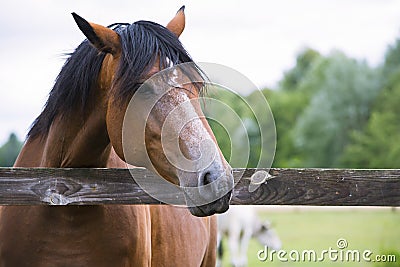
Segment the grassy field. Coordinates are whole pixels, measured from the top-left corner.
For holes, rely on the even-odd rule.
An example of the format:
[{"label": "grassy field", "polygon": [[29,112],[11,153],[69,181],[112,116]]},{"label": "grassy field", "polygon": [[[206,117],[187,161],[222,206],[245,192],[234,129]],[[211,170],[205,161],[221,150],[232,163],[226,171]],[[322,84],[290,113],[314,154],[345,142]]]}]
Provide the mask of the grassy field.
[{"label": "grassy field", "polygon": [[[282,241],[283,245],[282,249],[287,252],[286,256],[287,262],[283,262],[277,259],[276,254],[272,262],[268,259],[263,262],[258,259],[257,252],[264,247],[255,240],[251,241],[248,252],[248,266],[255,267],[261,266],[282,267],[293,266],[297,267],[314,266],[361,266],[369,266],[373,267],[384,266],[400,266],[400,210],[393,211],[389,209],[350,209],[343,210],[320,209],[316,210],[292,210],[271,209],[259,212],[260,217],[272,221]],[[357,262],[351,261],[347,263],[343,255],[343,261],[332,261],[326,253],[325,259],[319,262],[301,261],[292,261],[288,254],[293,250],[299,251],[300,255],[305,250],[315,250],[318,259],[323,250],[329,250],[329,248],[340,251],[337,245],[337,241],[341,238],[347,240],[347,248],[343,249],[343,253],[349,250],[357,250],[361,252],[361,261]],[[375,255],[390,255],[396,255],[396,263],[383,263],[375,261]],[[367,262],[362,259],[362,253],[366,250],[370,250],[372,254],[368,255],[372,262]],[[228,258],[230,256],[225,253],[223,262],[223,266],[230,266]],[[227,242],[225,241],[225,249],[227,249]]]}]

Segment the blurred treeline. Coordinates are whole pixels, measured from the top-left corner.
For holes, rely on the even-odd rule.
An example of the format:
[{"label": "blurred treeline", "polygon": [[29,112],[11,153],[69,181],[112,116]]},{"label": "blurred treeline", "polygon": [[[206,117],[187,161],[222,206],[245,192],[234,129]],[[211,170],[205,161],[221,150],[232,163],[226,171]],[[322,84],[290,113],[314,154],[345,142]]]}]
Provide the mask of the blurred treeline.
[{"label": "blurred treeline", "polygon": [[11,133],[7,142],[0,147],[0,167],[12,167],[18,155],[20,150],[22,147],[22,143],[17,137],[14,133]]},{"label": "blurred treeline", "polygon": [[[400,39],[393,45],[388,47],[380,66],[372,68],[364,61],[360,61],[350,58],[340,51],[334,51],[325,56],[310,48],[304,49],[298,54],[295,66],[286,72],[276,88],[262,90],[272,110],[276,126],[277,146],[273,167],[374,168],[400,168]],[[225,133],[213,124],[217,138],[225,156],[229,157],[231,148],[244,140],[230,136],[230,143]],[[257,150],[253,150],[247,167],[257,167]],[[240,113],[234,98],[228,96],[222,99]],[[250,136],[250,144],[256,147],[260,140]],[[245,114],[239,114],[242,119],[253,120]],[[244,99],[251,99],[252,93]],[[225,125],[230,123],[224,120]]]},{"label": "blurred treeline", "polygon": [[[400,168],[400,39],[388,48],[380,66],[372,68],[365,62],[350,58],[340,51],[334,51],[325,56],[310,48],[302,50],[297,56],[295,66],[286,72],[276,88],[262,90],[272,110],[276,126],[277,147],[273,167],[374,168]],[[238,113],[248,131],[251,151],[247,167],[256,167],[258,163],[260,136],[259,130],[248,107],[233,94],[220,93],[219,98]],[[227,130],[211,120],[209,120],[224,154],[228,159],[234,147],[241,146],[245,141],[241,134],[227,134]],[[22,145],[15,135],[11,134],[9,139],[0,149],[0,166],[12,166]],[[227,117],[223,119],[222,126],[239,127]],[[244,98],[248,99],[259,97],[254,93]]]}]

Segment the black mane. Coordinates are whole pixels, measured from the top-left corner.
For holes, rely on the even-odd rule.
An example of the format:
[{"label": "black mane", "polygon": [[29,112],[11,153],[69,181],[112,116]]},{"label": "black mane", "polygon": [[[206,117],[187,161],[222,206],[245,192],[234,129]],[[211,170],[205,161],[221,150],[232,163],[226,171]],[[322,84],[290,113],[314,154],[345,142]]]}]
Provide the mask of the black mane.
[{"label": "black mane", "polygon": [[[148,21],[139,21],[132,24],[121,23],[115,24],[109,26],[120,35],[122,50],[121,58],[115,80],[118,89],[116,99],[126,99],[134,94],[143,78],[150,69],[155,63],[158,57],[160,58],[160,70],[174,65],[193,61],[176,36],[166,28],[156,23]],[[70,115],[72,111],[78,112],[80,118],[85,119],[85,111],[90,99],[93,94],[93,89],[98,82],[99,74],[104,58],[106,54],[99,51],[90,44],[88,40],[84,40],[69,57],[62,68],[50,93],[48,99],[42,112],[34,121],[27,136],[33,138],[38,136],[47,134],[54,119],[58,116],[66,116]],[[198,71],[202,77],[201,70],[197,68],[196,71]]]}]

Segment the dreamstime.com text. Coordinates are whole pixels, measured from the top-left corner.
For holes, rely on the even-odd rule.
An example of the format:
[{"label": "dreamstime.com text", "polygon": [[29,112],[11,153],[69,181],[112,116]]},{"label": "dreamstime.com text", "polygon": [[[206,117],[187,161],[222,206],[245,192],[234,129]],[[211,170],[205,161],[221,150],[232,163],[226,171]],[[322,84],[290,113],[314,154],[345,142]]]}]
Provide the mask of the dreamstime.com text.
[{"label": "dreamstime.com text", "polygon": [[364,250],[348,249],[348,243],[346,239],[341,238],[336,241],[337,248],[330,247],[327,249],[319,251],[313,250],[289,250],[291,251],[283,250],[270,250],[267,246],[257,252],[257,258],[262,262],[272,262],[276,261],[285,262],[322,262],[326,261],[337,262],[396,262],[396,255],[379,255],[368,249]]}]

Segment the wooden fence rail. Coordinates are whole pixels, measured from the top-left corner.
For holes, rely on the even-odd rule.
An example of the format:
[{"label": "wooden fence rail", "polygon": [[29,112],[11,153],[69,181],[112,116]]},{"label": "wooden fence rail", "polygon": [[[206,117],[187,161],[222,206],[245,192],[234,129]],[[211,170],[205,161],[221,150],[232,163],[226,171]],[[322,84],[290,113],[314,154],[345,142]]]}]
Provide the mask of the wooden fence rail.
[{"label": "wooden fence rail", "polygon": [[[270,178],[261,184],[255,191],[249,193],[250,178],[257,172],[266,172],[262,169],[234,169],[235,180],[240,180],[235,187],[231,203],[247,205],[303,205],[326,206],[400,206],[400,170],[363,170],[341,169],[269,169]],[[135,182],[130,171],[126,169],[79,169],[33,168],[0,168],[0,205],[67,205],[132,204],[160,204],[160,202],[144,192]],[[154,177],[154,174],[144,169],[139,168],[132,171],[133,175],[139,177]],[[173,198],[177,196],[166,196]]]}]

